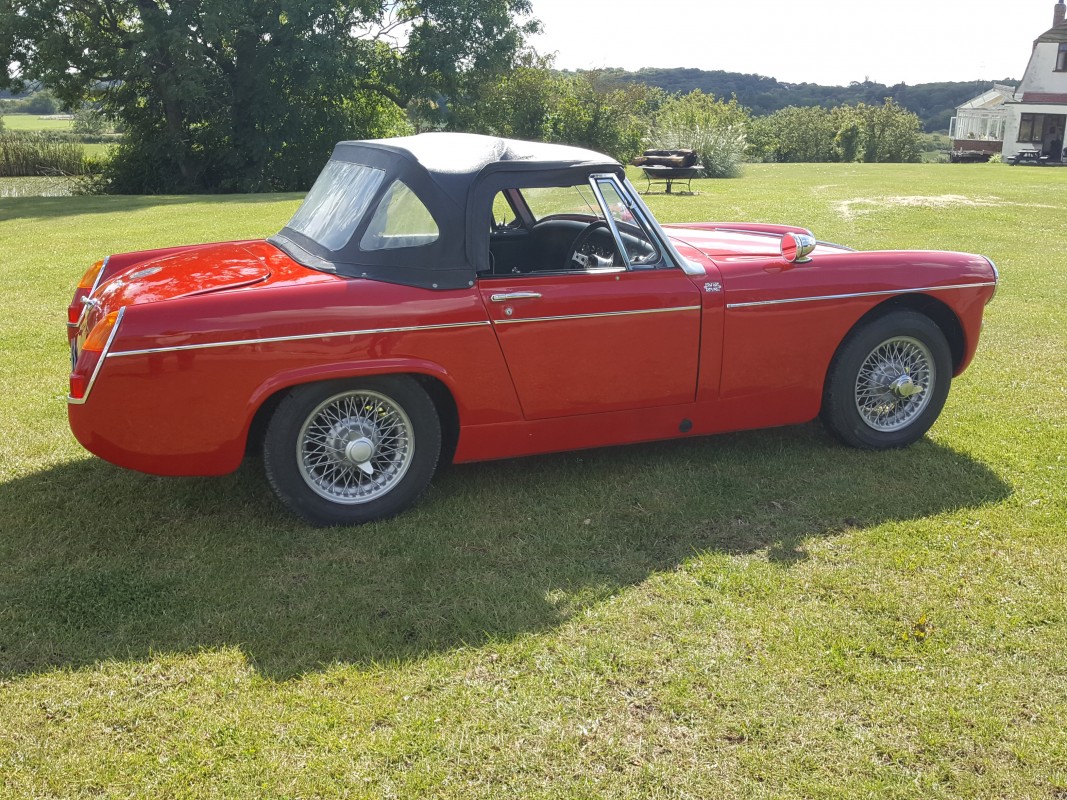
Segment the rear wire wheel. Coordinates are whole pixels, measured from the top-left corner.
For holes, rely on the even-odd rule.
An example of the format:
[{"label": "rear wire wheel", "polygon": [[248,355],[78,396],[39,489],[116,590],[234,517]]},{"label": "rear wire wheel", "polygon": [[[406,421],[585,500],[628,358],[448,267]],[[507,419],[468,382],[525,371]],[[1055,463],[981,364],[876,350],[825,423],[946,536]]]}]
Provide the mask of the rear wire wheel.
[{"label": "rear wire wheel", "polygon": [[931,319],[915,311],[899,310],[873,320],[852,331],[839,348],[832,361],[825,386],[821,416],[828,428],[847,444],[864,449],[887,449],[909,445],[923,436],[937,419],[947,398],[952,376],[951,352],[943,332]]},{"label": "rear wire wheel", "polygon": [[432,401],[419,384],[406,376],[388,376],[355,381],[334,381],[297,387],[284,398],[274,412],[264,438],[264,464],[268,480],[282,501],[297,515],[317,526],[352,525],[393,516],[410,506],[428,486],[436,468],[441,446],[441,425]]}]

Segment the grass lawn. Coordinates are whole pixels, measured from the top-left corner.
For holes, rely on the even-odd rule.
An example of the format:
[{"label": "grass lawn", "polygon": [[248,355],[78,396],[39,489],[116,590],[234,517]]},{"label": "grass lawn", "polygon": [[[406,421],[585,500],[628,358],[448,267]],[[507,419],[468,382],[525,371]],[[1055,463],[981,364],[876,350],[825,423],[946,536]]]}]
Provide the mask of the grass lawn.
[{"label": "grass lawn", "polygon": [[4,114],[2,117],[4,129],[21,131],[68,132],[72,130],[73,121],[69,119],[42,119],[40,115],[19,113],[17,114]]},{"label": "grass lawn", "polygon": [[0,404],[0,797],[720,797],[1067,798],[1067,237],[1067,170],[980,165],[766,165],[731,181],[694,181],[698,196],[649,196],[662,220],[727,219],[803,222],[821,238],[864,248],[944,248],[982,252],[994,258],[1003,276],[974,365],[954,385],[944,414],[926,440],[902,452],[870,453],[846,450],[815,425],[447,469],[418,507],[396,520],[355,529],[315,530],[296,523],[274,499],[253,460],[233,476],[216,479],[160,479],[124,471],[92,458],[75,443],[66,426],[64,308],[83,269],[107,252],[270,234],[293,212],[298,196],[9,198],[0,200],[0,291],[6,311],[0,334],[5,389]]}]

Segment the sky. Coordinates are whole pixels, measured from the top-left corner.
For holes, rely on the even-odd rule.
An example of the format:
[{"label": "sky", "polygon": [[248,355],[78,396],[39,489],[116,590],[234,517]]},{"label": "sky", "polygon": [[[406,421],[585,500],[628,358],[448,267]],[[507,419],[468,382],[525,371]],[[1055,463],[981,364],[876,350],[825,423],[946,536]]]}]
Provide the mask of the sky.
[{"label": "sky", "polygon": [[867,79],[886,84],[1021,78],[1035,38],[1052,26],[1054,0],[1014,0],[1010,3],[983,0],[901,0],[879,3],[868,0],[836,0],[723,2],[719,0],[641,0],[532,0],[533,15],[543,23],[544,32],[532,40],[539,53],[556,53],[555,67],[565,69],[684,67],[761,74],[785,82],[842,85]]}]

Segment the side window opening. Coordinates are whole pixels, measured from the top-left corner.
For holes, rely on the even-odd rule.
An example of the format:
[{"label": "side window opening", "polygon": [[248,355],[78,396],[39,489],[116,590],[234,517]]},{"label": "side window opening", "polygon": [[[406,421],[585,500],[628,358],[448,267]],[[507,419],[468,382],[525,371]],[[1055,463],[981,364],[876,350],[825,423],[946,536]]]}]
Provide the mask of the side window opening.
[{"label": "side window opening", "polygon": [[403,181],[395,180],[381,200],[359,244],[361,250],[370,251],[424,246],[438,240],[440,232],[439,227],[430,212],[414,192]]},{"label": "side window opening", "polygon": [[484,273],[491,275],[513,275],[576,272],[597,272],[655,268],[663,264],[663,257],[645,225],[626,202],[621,190],[615,182],[603,176],[596,176],[585,182],[560,186],[514,187],[498,192],[494,199],[489,237],[489,260]]}]

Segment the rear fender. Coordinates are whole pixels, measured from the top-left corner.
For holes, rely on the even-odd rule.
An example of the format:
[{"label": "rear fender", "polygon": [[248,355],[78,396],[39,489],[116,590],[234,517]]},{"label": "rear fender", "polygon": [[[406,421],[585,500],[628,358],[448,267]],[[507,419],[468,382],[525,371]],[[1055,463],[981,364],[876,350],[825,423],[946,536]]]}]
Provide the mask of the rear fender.
[{"label": "rear fender", "polygon": [[452,395],[460,412],[462,408],[456,386],[447,370],[437,363],[421,359],[395,358],[360,362],[356,364],[349,362],[321,365],[285,371],[272,376],[255,391],[249,400],[249,413],[245,423],[246,436],[255,416],[265,403],[280,392],[301,385],[339,379],[356,379],[362,377],[391,374],[410,374],[430,376],[440,381]]}]

